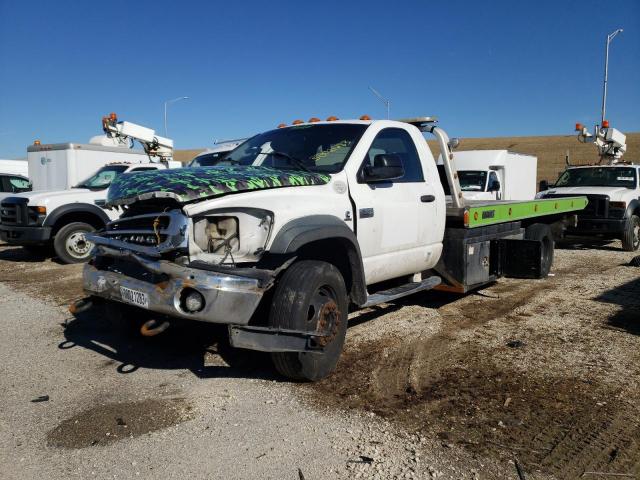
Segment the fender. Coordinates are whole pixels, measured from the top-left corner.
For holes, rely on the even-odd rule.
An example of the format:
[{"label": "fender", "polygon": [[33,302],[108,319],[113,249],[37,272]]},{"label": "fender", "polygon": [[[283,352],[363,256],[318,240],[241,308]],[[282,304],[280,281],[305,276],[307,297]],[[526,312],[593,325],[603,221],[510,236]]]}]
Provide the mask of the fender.
[{"label": "fender", "polygon": [[72,204],[63,205],[53,210],[45,219],[43,226],[53,227],[57,220],[63,216],[69,213],[83,212],[84,213],[92,213],[102,220],[105,225],[111,220],[104,211],[99,207],[95,205],[86,203],[74,203]]},{"label": "fender", "polygon": [[634,199],[629,202],[629,203],[625,212],[624,219],[629,219],[635,212],[640,211],[640,202],[638,199]]},{"label": "fender", "polygon": [[329,215],[313,215],[293,220],[284,225],[276,235],[269,249],[269,253],[280,254],[294,253],[307,244],[321,240],[336,239],[342,241],[346,248],[353,281],[350,294],[353,302],[359,305],[366,303],[367,295],[362,257],[357,239],[353,231],[339,218]]}]

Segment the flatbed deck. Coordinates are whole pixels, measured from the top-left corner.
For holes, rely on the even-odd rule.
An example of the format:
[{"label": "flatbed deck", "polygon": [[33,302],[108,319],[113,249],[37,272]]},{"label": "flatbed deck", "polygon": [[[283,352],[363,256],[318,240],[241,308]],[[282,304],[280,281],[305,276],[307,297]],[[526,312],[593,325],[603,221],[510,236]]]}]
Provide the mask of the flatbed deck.
[{"label": "flatbed deck", "polygon": [[475,228],[515,221],[519,221],[532,218],[580,211],[585,208],[588,202],[587,198],[583,196],[545,199],[538,199],[522,201],[474,201],[466,200],[467,205],[460,208],[448,206],[446,212],[448,226],[455,226],[467,228]]}]

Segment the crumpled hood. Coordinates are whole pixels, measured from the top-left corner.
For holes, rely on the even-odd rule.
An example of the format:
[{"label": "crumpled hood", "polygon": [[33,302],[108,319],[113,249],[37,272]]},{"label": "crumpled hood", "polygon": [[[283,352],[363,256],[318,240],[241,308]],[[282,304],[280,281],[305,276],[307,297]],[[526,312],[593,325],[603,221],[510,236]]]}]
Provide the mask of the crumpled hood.
[{"label": "crumpled hood", "polygon": [[107,205],[125,205],[137,201],[155,198],[172,198],[181,203],[186,203],[226,194],[257,190],[299,186],[324,185],[330,181],[330,175],[301,171],[285,170],[259,166],[217,166],[213,167],[186,168],[149,171],[119,175],[110,186],[107,197]]}]

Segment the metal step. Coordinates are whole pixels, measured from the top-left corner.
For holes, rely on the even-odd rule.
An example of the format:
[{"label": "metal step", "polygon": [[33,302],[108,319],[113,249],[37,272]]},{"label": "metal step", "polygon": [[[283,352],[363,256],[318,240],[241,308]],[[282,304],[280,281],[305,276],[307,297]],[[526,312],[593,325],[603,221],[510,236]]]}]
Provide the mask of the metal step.
[{"label": "metal step", "polygon": [[387,302],[400,298],[425,290],[433,289],[441,283],[441,278],[437,276],[432,276],[420,282],[412,282],[386,290],[380,291],[367,297],[367,301],[361,307],[368,307]]}]

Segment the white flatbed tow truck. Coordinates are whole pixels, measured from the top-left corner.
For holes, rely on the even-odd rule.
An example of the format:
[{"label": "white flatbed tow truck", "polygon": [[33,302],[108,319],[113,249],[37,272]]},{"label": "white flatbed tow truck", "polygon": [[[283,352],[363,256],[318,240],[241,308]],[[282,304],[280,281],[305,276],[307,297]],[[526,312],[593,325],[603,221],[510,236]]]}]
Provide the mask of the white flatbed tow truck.
[{"label": "white flatbed tow truck", "polygon": [[[228,324],[232,346],[271,352],[276,369],[286,377],[308,380],[324,378],[335,368],[344,343],[348,310],[379,304],[433,288],[464,292],[486,285],[503,276],[544,278],[553,263],[554,237],[574,221],[575,213],[587,205],[584,196],[549,200],[468,202],[463,198],[447,136],[433,118],[425,117],[402,121],[372,120],[365,116],[358,120],[299,121],[252,137],[224,158],[227,166],[176,170],[169,173],[145,172],[135,176],[119,176],[110,187],[106,205],[125,210],[121,218],[108,224],[104,231],[88,237],[97,246],[83,273],[83,287],[89,297],[70,306],[73,313],[104,303],[145,311],[150,317],[140,328],[143,335],[157,334],[178,320]],[[445,157],[444,167],[452,198],[447,206],[434,158],[423,136],[424,132],[434,134]]]}]

